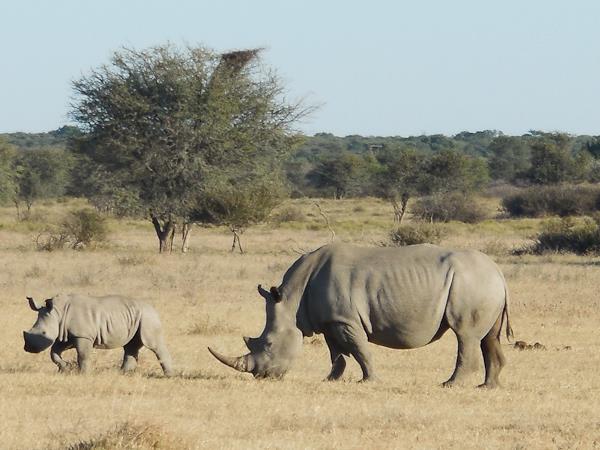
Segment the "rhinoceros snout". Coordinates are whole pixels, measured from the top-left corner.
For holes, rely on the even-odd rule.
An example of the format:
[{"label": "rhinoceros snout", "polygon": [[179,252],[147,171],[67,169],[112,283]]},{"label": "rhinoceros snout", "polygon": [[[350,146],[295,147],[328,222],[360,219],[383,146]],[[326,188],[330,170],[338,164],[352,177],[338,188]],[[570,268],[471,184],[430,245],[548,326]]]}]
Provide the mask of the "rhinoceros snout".
[{"label": "rhinoceros snout", "polygon": [[52,345],[53,340],[44,335],[31,333],[23,331],[24,345],[24,350],[29,353],[39,353],[43,351]]}]

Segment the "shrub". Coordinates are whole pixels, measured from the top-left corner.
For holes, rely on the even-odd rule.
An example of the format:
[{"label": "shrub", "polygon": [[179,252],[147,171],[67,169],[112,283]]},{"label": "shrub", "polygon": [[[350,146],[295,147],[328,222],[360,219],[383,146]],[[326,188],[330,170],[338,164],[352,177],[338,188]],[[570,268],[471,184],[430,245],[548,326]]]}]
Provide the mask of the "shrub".
[{"label": "shrub", "polygon": [[422,198],[417,200],[411,210],[412,214],[424,220],[431,221],[439,221],[443,222],[458,221],[468,223],[476,223],[485,219],[486,215],[479,203],[470,195],[457,192],[450,193],[438,194]]},{"label": "shrub", "polygon": [[519,217],[539,217],[549,215],[557,215],[563,217],[573,215],[581,215],[590,214],[598,210],[600,206],[600,186],[591,186],[555,185],[551,186],[530,187],[518,193],[506,196],[502,200],[502,207],[510,216]]},{"label": "shrub", "polygon": [[525,249],[520,251],[520,253],[527,253],[540,254],[548,252],[567,252],[579,254],[600,253],[600,229],[598,216],[594,219],[587,217],[582,221],[577,222],[571,218],[556,219],[545,222],[540,233],[534,239],[534,244]]},{"label": "shrub", "polygon": [[190,448],[189,443],[185,441],[175,434],[167,432],[160,427],[152,424],[141,424],[133,422],[126,422],[117,425],[103,433],[95,436],[72,443],[67,443],[64,447],[69,450],[88,450],[121,449],[154,450],[163,449],[179,449]]},{"label": "shrub", "polygon": [[38,251],[52,251],[65,248],[80,249],[89,248],[106,239],[107,233],[106,219],[94,211],[89,209],[81,209],[69,213],[59,226],[47,229],[36,237],[36,246]]},{"label": "shrub", "polygon": [[415,223],[413,224],[405,224],[390,232],[389,237],[389,243],[383,243],[384,246],[394,246],[398,247],[425,243],[438,244],[445,235],[444,230],[438,225],[430,223]]},{"label": "shrub", "polygon": [[71,238],[72,248],[78,248],[89,247],[106,239],[107,231],[106,221],[104,217],[92,210],[88,209],[81,209],[70,213],[61,225],[61,229]]},{"label": "shrub", "polygon": [[289,206],[279,210],[272,214],[271,219],[272,222],[278,225],[282,223],[291,222],[301,222],[305,220],[305,216],[301,209],[297,207],[293,206]]}]

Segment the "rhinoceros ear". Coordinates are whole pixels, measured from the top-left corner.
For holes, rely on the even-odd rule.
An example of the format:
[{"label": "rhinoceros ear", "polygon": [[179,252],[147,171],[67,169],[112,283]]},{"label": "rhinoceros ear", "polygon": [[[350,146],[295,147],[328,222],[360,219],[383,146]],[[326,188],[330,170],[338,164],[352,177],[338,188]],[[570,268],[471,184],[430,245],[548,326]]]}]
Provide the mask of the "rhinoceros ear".
[{"label": "rhinoceros ear", "polygon": [[30,308],[34,311],[38,312],[41,308],[36,306],[34,299],[31,297],[26,297],[28,301]]},{"label": "rhinoceros ear", "polygon": [[270,293],[272,297],[275,302],[280,302],[282,299],[282,297],[277,287],[273,286],[270,289]]},{"label": "rhinoceros ear", "polygon": [[264,300],[269,300],[271,299],[271,295],[269,292],[262,288],[263,287],[259,284],[257,289],[260,295],[266,299]]},{"label": "rhinoceros ear", "polygon": [[49,313],[53,308],[53,298],[50,298],[45,300],[45,305]]}]

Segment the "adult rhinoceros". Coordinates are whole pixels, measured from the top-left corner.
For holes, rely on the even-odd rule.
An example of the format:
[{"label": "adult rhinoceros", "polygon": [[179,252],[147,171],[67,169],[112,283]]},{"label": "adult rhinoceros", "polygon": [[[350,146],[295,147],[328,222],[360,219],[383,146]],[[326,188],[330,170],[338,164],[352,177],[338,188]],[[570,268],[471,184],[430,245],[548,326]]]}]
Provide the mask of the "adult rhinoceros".
[{"label": "adult rhinoceros", "polygon": [[92,348],[112,349],[120,347],[124,347],[123,372],[135,369],[140,349],[145,346],[154,352],[158,359],[166,376],[172,375],[171,358],[163,338],[161,325],[158,314],[152,306],[139,300],[116,296],[94,297],[71,294],[66,294],[47,299],[44,306],[38,307],[32,298],[28,297],[30,308],[38,313],[37,319],[30,331],[23,331],[24,350],[31,353],[38,353],[51,346],[51,358],[61,372],[68,366],[61,356],[62,352],[73,347],[77,352],[77,360],[81,372],[88,371],[90,363],[89,358]]},{"label": "adult rhinoceros", "polygon": [[512,335],[509,320],[508,292],[504,278],[498,266],[485,255],[475,251],[456,251],[425,244],[398,248],[361,248],[343,244],[330,244],[302,256],[287,271],[280,286],[267,291],[258,286],[259,293],[266,299],[266,325],[259,338],[244,338],[250,353],[236,358],[221,355],[209,348],[210,352],[221,362],[239,371],[252,373],[256,377],[281,377],[287,372],[301,348],[302,337],[322,332],[330,351],[332,368],[327,380],[338,380],[347,366],[344,356],[352,355],[361,366],[364,381],[374,378],[372,359],[368,342],[392,348],[408,349],[421,347],[437,340],[451,327],[458,339],[458,351],[455,371],[443,386],[450,386],[464,380],[465,376],[476,369],[482,352],[485,366],[485,387],[497,387],[499,374],[505,362],[500,345],[500,335],[505,315],[507,338]]}]

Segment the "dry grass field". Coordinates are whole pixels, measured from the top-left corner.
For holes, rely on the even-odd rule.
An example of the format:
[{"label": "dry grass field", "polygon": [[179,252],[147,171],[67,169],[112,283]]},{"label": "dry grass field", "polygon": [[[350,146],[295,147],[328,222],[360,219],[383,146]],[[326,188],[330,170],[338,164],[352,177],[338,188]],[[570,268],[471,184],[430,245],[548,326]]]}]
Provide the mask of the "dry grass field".
[{"label": "dry grass field", "polygon": [[[157,241],[148,222],[110,221],[111,237],[104,247],[89,251],[37,252],[32,241],[46,219],[52,221],[78,202],[34,206],[33,221],[16,223],[12,208],[0,209],[0,449],[56,448],[374,448],[462,449],[467,448],[600,448],[600,258],[563,255],[511,257],[508,250],[523,243],[540,224],[536,220],[490,221],[475,225],[449,224],[444,245],[460,248],[476,248],[490,253],[505,273],[512,294],[511,315],[516,339],[542,343],[548,350],[518,351],[502,340],[508,363],[501,376],[504,388],[491,391],[467,387],[444,389],[439,386],[452,373],[457,343],[451,331],[441,341],[421,349],[401,351],[372,346],[380,381],[358,385],[360,370],[352,360],[342,382],[321,382],[330,370],[328,350],[321,336],[305,339],[302,356],[282,381],[259,381],[221,365],[206,350],[208,344],[227,354],[243,354],[243,335],[257,336],[264,326],[264,303],[256,292],[256,284],[278,284],[285,270],[298,256],[298,251],[314,249],[330,240],[319,211],[307,200],[296,200],[281,208],[297,220],[258,226],[242,235],[248,254],[229,253],[231,238],[225,229],[193,229],[189,254],[157,255]],[[152,353],[143,349],[136,374],[124,376],[117,371],[123,354],[119,350],[94,352],[94,369],[90,375],[58,374],[47,352],[36,355],[24,353],[21,331],[32,326],[35,314],[27,307],[26,294],[42,299],[59,292],[99,294],[115,293],[147,299],[158,309],[178,375],[165,379]],[[339,240],[372,246],[385,239],[391,224],[391,209],[383,202],[369,200],[321,201]],[[483,370],[473,380],[473,386],[482,381]],[[74,361],[74,351],[68,351],[65,358]]]}]

